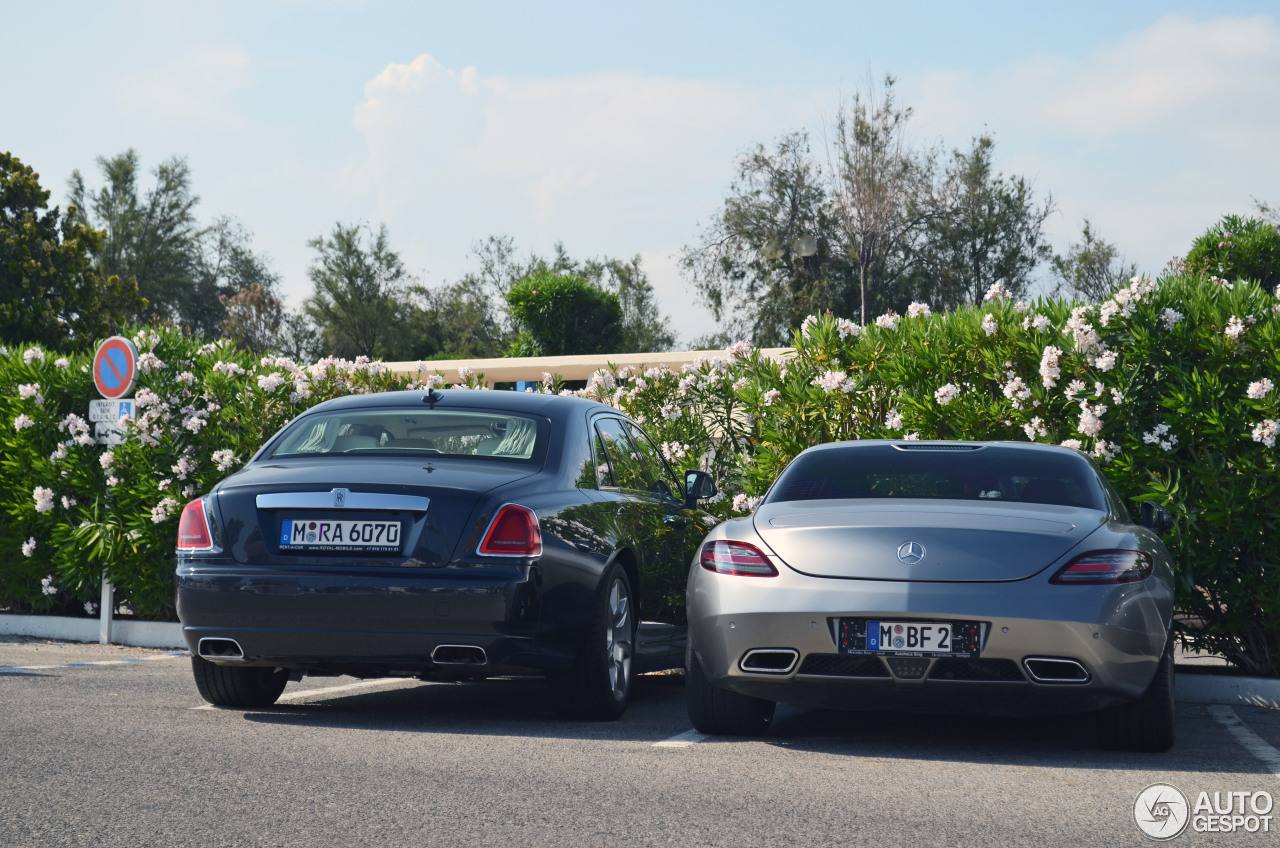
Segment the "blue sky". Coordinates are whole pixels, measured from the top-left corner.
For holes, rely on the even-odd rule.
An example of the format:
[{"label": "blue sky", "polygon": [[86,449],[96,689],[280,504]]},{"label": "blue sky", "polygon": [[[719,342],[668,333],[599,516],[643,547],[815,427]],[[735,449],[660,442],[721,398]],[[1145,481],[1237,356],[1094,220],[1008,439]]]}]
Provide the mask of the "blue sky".
[{"label": "blue sky", "polygon": [[0,1],[6,48],[0,55],[0,146],[34,167],[60,204],[73,167],[95,184],[94,158],[134,147],[148,170],[174,153],[189,157],[203,220],[226,214],[239,218],[271,260],[294,307],[309,293],[307,241],[340,220],[384,223],[410,269],[429,285],[452,281],[471,267],[470,245],[490,234],[510,234],[523,251],[547,252],[560,239],[574,256],[642,256],[674,327],[685,341],[711,328],[679,276],[674,256],[715,212],[732,178],[734,157],[754,143],[807,127],[817,145],[842,96],[871,79],[894,74],[917,141],[961,148],[984,129],[995,134],[998,168],[1027,177],[1058,204],[1048,230],[1055,249],[1064,251],[1086,218],[1145,272],[1155,273],[1223,213],[1250,211],[1253,198],[1280,204],[1280,25],[1275,2],[963,3],[428,3],[424,2],[82,3]]}]

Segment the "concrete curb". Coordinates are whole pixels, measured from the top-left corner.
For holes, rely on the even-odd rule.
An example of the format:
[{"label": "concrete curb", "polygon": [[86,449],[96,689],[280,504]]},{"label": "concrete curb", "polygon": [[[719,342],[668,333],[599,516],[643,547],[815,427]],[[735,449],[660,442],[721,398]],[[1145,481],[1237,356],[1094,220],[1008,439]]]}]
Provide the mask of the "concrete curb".
[{"label": "concrete curb", "polygon": [[1178,674],[1175,678],[1175,700],[1183,702],[1221,704],[1235,706],[1252,706],[1280,710],[1280,679],[1207,674]]},{"label": "concrete curb", "polygon": [[[99,619],[53,616],[0,614],[0,635],[13,635],[81,642],[98,642],[100,631]],[[151,648],[186,649],[180,623],[137,621],[115,619],[112,623],[112,643],[127,646]]]}]

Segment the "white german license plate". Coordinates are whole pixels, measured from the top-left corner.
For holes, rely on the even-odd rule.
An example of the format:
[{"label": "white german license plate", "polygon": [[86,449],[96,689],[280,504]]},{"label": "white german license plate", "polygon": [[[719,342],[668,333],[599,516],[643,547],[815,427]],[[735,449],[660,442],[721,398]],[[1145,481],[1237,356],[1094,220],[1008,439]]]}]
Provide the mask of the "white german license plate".
[{"label": "white german license plate", "polygon": [[[893,652],[909,651],[929,653],[952,653],[953,628],[950,622],[905,622],[867,621],[867,650]],[[967,650],[965,646],[958,650]]]},{"label": "white german license plate", "polygon": [[280,539],[280,550],[313,550],[375,552],[388,553],[401,551],[401,523],[397,521],[388,521],[284,519],[281,524]]}]

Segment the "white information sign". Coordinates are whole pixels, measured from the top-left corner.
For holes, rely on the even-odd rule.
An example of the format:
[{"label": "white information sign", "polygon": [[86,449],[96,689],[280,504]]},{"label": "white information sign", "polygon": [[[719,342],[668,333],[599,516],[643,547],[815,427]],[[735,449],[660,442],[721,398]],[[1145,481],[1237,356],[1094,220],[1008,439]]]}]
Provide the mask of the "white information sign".
[{"label": "white information sign", "polygon": [[95,438],[98,444],[107,445],[117,445],[122,443],[124,439],[124,430],[119,426],[118,421],[100,421],[94,423],[95,433]]},{"label": "white information sign", "polygon": [[91,400],[89,408],[89,421],[94,422],[106,422],[113,423],[118,422],[121,417],[133,417],[134,401],[130,400]]}]

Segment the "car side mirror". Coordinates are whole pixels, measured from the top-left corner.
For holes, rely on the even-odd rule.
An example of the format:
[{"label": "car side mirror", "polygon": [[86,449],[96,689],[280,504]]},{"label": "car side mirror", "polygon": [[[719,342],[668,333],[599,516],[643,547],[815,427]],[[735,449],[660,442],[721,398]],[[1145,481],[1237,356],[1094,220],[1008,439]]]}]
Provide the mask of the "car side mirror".
[{"label": "car side mirror", "polygon": [[685,507],[691,509],[695,507],[698,501],[714,497],[718,491],[713,478],[709,473],[699,470],[690,470],[685,472]]},{"label": "car side mirror", "polygon": [[1141,505],[1141,522],[1143,526],[1162,536],[1173,526],[1173,519],[1167,510],[1154,502],[1144,501]]}]

